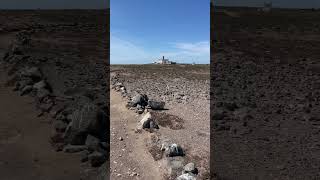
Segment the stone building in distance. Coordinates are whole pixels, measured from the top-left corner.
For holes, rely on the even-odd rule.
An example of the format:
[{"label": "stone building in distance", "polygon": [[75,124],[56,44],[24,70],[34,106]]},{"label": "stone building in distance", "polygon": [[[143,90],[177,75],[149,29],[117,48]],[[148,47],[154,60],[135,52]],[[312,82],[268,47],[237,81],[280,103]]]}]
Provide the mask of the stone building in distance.
[{"label": "stone building in distance", "polygon": [[170,61],[168,60],[170,59],[165,59],[163,55],[162,59],[160,59],[154,62],[154,64],[176,64],[176,62]]},{"label": "stone building in distance", "polygon": [[265,2],[264,5],[263,10],[262,8],[263,12],[270,12],[272,8],[272,2]]}]

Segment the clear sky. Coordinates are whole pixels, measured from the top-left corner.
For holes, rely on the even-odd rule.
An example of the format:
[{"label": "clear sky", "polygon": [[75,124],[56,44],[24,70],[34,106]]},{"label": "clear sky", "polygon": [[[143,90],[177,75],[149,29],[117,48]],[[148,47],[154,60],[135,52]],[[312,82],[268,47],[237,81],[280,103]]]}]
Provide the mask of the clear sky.
[{"label": "clear sky", "polygon": [[111,34],[110,43],[111,49],[110,53],[111,59],[111,64],[138,64],[151,63],[163,56],[179,63],[191,63],[193,62],[205,64],[209,63],[210,51],[210,0],[130,0],[111,0],[110,5],[111,17]]}]

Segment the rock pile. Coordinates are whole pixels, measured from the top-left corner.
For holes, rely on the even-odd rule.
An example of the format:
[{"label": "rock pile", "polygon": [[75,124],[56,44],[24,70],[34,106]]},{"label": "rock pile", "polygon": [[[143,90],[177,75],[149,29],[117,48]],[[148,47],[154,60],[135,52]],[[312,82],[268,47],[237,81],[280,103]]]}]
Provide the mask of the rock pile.
[{"label": "rock pile", "polygon": [[129,100],[126,106],[130,109],[135,110],[136,113],[142,114],[145,110],[146,109],[159,110],[163,110],[165,105],[165,102],[152,100],[148,98],[148,96],[144,94],[138,94],[131,98],[130,97],[130,102]]},{"label": "rock pile", "polygon": [[145,109],[159,110],[163,110],[165,107],[165,102],[161,101],[158,101],[151,99],[150,100],[146,94],[137,93],[132,97],[129,95],[126,88],[123,84],[119,79],[119,74],[114,74],[116,75],[111,76],[111,82],[112,86],[111,88],[118,92],[120,92],[123,97],[127,97],[129,100],[127,103],[126,107],[132,110],[135,110],[136,113],[141,114],[145,111]]},{"label": "rock pile", "polygon": [[182,147],[178,144],[174,143],[173,144],[171,140],[166,139],[162,140],[158,137],[157,138],[153,138],[152,142],[148,145],[149,152],[150,152],[154,159],[155,160],[157,161],[163,158],[165,158],[164,159],[166,163],[167,175],[169,176],[168,179],[187,180],[195,180],[198,174],[198,169],[196,168],[194,163],[191,163],[185,164],[186,160],[185,155],[186,155]]},{"label": "rock pile", "polygon": [[14,86],[13,91],[19,91],[21,96],[29,94],[34,97],[35,97],[38,103],[38,107],[40,110],[40,116],[45,112],[49,112],[51,108],[55,105],[55,101],[52,92],[51,86],[48,84],[45,76],[39,67],[31,63],[33,59],[28,56],[23,56],[21,51],[15,46],[12,46],[16,48],[11,48],[6,54],[3,59],[4,65],[7,66],[9,78],[7,85]]},{"label": "rock pile", "polygon": [[[63,150],[64,152],[68,152],[70,153],[84,151],[83,156],[81,161],[84,162],[89,161],[92,167],[98,167],[102,165],[108,158],[107,153],[109,147],[108,146],[107,138],[108,134],[107,129],[108,116],[97,106],[91,102],[87,99],[87,103],[82,104],[75,107],[70,107],[63,110],[56,114],[56,118],[55,122],[62,128],[55,128],[55,131],[51,139],[52,144],[55,146],[57,151]],[[76,104],[80,102],[80,100],[76,100]]]},{"label": "rock pile", "polygon": [[[198,169],[196,168],[194,163],[189,163],[184,166],[184,160],[185,153],[180,145],[173,143],[168,140],[161,140],[157,135],[153,135],[151,139],[151,143],[147,145],[149,151],[155,160],[157,161],[165,157],[165,161],[167,162],[167,167],[169,176],[169,179],[186,180],[195,180],[198,173]],[[135,110],[135,112],[141,114],[145,113],[142,118],[138,123],[135,132],[140,134],[144,130],[151,132],[153,132],[159,128],[159,123],[151,112],[148,112],[147,108],[155,111],[158,110],[164,110],[165,106],[165,102],[151,99],[145,94],[138,93],[131,98],[127,96],[129,96],[123,83],[119,81],[119,74],[114,74],[116,75],[111,76],[112,89],[118,92],[120,92],[123,97],[128,97],[129,101],[128,101],[126,106],[128,109]],[[172,129],[178,129],[183,126],[181,125],[182,121],[178,118],[171,118],[171,119],[176,119],[171,125],[167,125],[165,120],[163,120],[162,124],[164,127],[168,126]],[[161,120],[163,116],[164,117],[170,117],[156,114],[155,115],[160,117]],[[186,96],[179,94],[182,98],[179,100],[186,98]],[[176,123],[176,125],[172,124]]]},{"label": "rock pile", "polygon": [[[82,155],[81,162],[87,162],[93,167],[99,167],[107,164],[109,147],[108,137],[109,133],[107,127],[108,127],[109,117],[105,110],[106,101],[105,96],[99,96],[100,92],[88,93],[88,91],[72,96],[62,96],[54,93],[55,86],[48,82],[47,73],[44,69],[39,58],[31,56],[25,50],[28,46],[31,40],[30,35],[33,32],[25,31],[17,33],[16,39],[3,58],[1,62],[8,71],[9,80],[7,82],[7,86],[14,86],[13,91],[19,91],[21,96],[29,95],[35,98],[37,103],[37,107],[40,111],[39,116],[47,114],[53,118],[50,142],[56,151],[63,151],[67,153],[74,153],[81,152]],[[99,179],[106,179],[106,171],[99,174]]]}]

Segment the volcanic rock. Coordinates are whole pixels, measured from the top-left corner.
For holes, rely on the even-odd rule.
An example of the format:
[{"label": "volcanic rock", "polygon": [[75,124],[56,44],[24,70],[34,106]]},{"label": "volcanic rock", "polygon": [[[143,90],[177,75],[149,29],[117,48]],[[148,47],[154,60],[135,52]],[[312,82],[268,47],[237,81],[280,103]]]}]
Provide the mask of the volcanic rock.
[{"label": "volcanic rock", "polygon": [[154,100],[150,100],[149,99],[148,104],[151,108],[151,109],[156,110],[160,110],[164,109],[165,103],[166,102],[161,102],[163,101],[159,102]]}]

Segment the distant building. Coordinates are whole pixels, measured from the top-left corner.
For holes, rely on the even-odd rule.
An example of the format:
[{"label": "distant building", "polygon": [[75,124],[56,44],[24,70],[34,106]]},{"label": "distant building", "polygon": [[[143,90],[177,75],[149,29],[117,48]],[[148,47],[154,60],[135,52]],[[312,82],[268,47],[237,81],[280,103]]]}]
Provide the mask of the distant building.
[{"label": "distant building", "polygon": [[154,62],[156,64],[176,64],[176,62],[170,61],[168,60],[170,59],[165,59],[163,55],[162,59],[160,59]]},{"label": "distant building", "polygon": [[264,2],[264,7],[262,9],[263,12],[270,12],[272,8],[272,2]]}]

